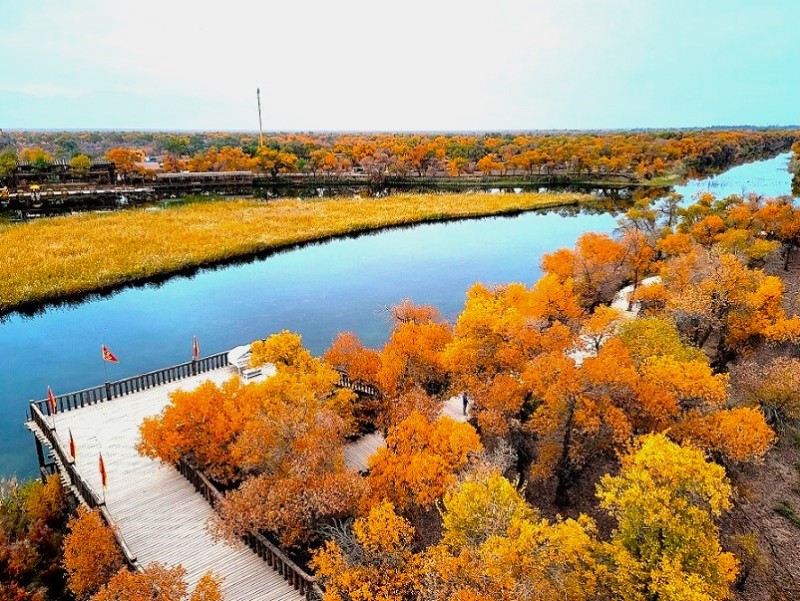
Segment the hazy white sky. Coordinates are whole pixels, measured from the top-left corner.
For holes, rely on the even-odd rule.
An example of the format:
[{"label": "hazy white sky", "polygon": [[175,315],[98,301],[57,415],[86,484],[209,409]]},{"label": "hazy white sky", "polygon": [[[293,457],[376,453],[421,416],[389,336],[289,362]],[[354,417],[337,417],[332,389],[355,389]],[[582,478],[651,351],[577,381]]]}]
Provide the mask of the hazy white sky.
[{"label": "hazy white sky", "polygon": [[301,2],[183,1],[0,0],[0,128],[256,129],[255,88],[261,86],[266,130],[454,130],[637,127],[800,123],[800,0],[602,0],[461,2],[417,0],[399,2],[307,0]]}]

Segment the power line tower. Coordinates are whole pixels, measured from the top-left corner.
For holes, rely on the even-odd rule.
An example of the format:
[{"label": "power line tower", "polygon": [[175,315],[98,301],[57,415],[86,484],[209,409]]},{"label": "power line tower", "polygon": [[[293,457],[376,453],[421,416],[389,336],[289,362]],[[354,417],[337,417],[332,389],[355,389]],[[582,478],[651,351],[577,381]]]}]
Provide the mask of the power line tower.
[{"label": "power line tower", "polygon": [[260,88],[257,88],[257,102],[258,106],[259,128],[259,149],[263,147],[263,138],[262,119],[262,115],[260,97]]}]

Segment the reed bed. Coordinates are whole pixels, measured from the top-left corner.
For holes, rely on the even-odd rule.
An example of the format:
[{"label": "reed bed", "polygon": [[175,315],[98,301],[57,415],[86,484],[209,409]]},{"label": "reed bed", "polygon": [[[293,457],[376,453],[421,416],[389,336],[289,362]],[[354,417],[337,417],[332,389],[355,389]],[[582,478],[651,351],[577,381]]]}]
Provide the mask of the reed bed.
[{"label": "reed bed", "polygon": [[542,208],[570,205],[590,200],[591,196],[576,194],[404,194],[381,199],[333,199],[311,200],[285,199],[266,202],[249,199],[209,201],[164,209],[145,208],[108,213],[90,213],[50,218],[11,226],[0,224],[0,314],[47,301],[59,300],[164,276],[191,268],[337,236],[421,222],[503,214]]}]

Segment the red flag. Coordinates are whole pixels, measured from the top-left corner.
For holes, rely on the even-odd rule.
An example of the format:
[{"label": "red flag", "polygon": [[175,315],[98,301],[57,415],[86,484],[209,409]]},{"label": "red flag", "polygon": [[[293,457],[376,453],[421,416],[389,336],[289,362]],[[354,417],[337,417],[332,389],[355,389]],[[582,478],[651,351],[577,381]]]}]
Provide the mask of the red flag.
[{"label": "red flag", "polygon": [[50,387],[48,385],[48,402],[50,410],[51,415],[56,413],[56,400],[54,395]]},{"label": "red flag", "polygon": [[74,439],[70,428],[69,433],[69,448],[70,454],[73,460],[77,459],[76,458],[76,447]]},{"label": "red flag", "polygon": [[101,481],[104,489],[107,485],[107,475],[102,453],[99,453],[99,469],[101,477]]},{"label": "red flag", "polygon": [[200,354],[199,345],[196,335],[193,338],[193,358],[195,359],[199,359]]},{"label": "red flag", "polygon": [[115,363],[119,362],[115,355],[103,344],[101,348],[102,352],[102,357],[104,361]]}]

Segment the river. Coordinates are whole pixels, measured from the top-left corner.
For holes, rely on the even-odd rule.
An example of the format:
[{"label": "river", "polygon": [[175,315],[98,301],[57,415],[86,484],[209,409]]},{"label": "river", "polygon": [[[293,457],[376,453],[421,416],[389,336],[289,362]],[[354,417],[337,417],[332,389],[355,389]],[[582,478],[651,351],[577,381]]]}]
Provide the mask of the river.
[{"label": "river", "polygon": [[[570,245],[585,231],[612,231],[616,224],[616,216],[564,210],[505,217],[422,225],[308,246],[256,261],[201,271],[192,277],[175,277],[162,284],[134,287],[75,305],[54,306],[33,317],[11,314],[0,325],[0,477],[16,474],[25,477],[35,473],[36,463],[32,440],[22,425],[28,399],[45,397],[48,384],[58,394],[101,383],[105,378],[116,379],[188,360],[191,356],[192,336],[197,335],[203,356],[287,329],[299,332],[312,352],[321,353],[339,331],[349,330],[358,334],[367,345],[381,345],[390,329],[385,308],[404,298],[438,307],[446,317],[453,319],[463,307],[466,291],[476,280],[490,284],[514,281],[533,282],[540,276],[539,261],[542,254]],[[786,169],[789,154],[737,167],[722,174],[675,188],[687,197],[705,189],[720,196],[753,192],[766,196],[790,194],[791,178]],[[100,344],[105,344],[119,357],[120,364],[105,366],[100,357]]]}]

